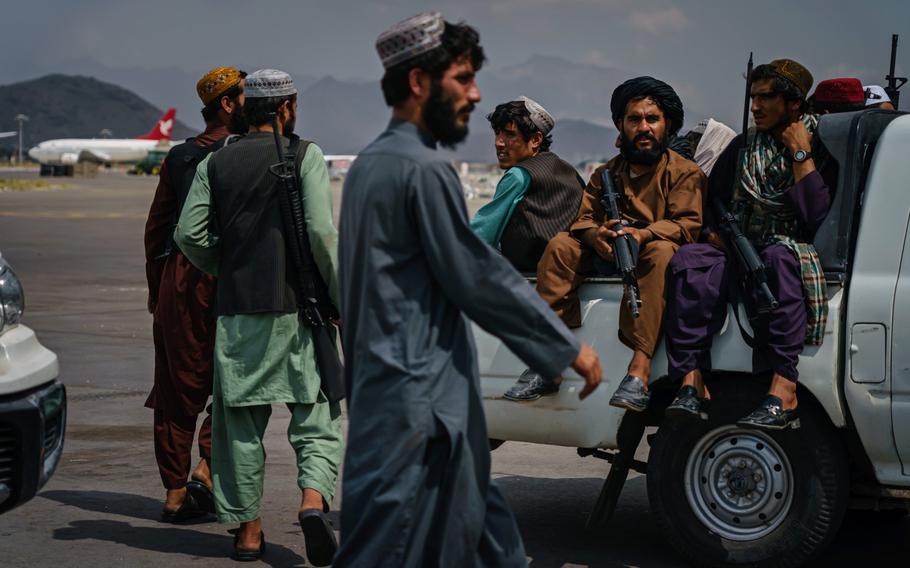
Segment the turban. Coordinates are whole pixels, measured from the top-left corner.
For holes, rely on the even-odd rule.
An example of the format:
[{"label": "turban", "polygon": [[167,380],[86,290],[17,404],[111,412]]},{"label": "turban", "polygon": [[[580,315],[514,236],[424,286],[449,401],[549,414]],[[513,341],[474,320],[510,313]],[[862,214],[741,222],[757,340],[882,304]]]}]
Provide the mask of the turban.
[{"label": "turban", "polygon": [[246,74],[233,67],[221,67],[210,70],[196,83],[197,93],[204,105],[207,105],[228,90],[241,82],[241,81]]},{"label": "turban", "polygon": [[614,90],[610,104],[612,118],[618,127],[622,120],[628,103],[632,100],[644,97],[649,97],[657,101],[669,123],[668,132],[671,136],[676,134],[683,125],[684,113],[682,102],[672,87],[661,81],[648,76],[643,76],[626,81]]}]

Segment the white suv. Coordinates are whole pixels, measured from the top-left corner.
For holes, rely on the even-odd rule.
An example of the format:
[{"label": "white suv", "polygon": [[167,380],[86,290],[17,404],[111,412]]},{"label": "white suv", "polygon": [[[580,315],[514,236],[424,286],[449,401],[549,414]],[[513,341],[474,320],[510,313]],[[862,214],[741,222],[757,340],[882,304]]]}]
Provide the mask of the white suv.
[{"label": "white suv", "polygon": [[24,293],[20,282],[6,261],[0,255],[0,514],[32,498],[54,473],[62,453],[66,418],[66,388],[58,381],[59,367],[56,355],[39,343],[33,330],[19,323],[24,310]]}]

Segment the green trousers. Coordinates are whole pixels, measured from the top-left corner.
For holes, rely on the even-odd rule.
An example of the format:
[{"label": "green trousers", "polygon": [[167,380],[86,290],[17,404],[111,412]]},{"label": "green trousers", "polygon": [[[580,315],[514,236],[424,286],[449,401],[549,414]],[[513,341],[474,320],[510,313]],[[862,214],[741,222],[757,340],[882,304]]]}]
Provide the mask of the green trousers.
[{"label": "green trousers", "polygon": [[[212,474],[218,522],[224,523],[252,521],[259,518],[263,491],[266,455],[263,438],[272,410],[271,405],[225,407],[221,397],[214,397],[212,417]],[[287,430],[288,440],[296,453],[298,470],[298,484],[301,490],[309,488],[318,491],[328,504],[332,502],[339,467],[343,454],[340,404],[329,404],[320,392],[317,404],[286,404],[292,415]]]}]

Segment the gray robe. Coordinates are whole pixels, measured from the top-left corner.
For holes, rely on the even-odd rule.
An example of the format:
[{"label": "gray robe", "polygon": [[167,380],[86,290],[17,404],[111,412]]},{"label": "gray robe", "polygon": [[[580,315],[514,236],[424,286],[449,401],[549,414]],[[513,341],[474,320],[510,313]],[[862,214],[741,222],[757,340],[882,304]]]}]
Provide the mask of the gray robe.
[{"label": "gray robe", "polygon": [[334,565],[407,567],[440,566],[526,566],[524,551],[515,521],[501,493],[490,478],[490,456],[472,333],[466,316],[500,338],[535,371],[552,378],[563,372],[575,358],[581,345],[530,286],[499,253],[478,238],[470,229],[458,175],[437,152],[434,139],[411,123],[393,120],[386,131],[360,153],[348,174],[344,188],[340,227],[339,273],[348,395],[349,427],[342,488],[341,543]]}]

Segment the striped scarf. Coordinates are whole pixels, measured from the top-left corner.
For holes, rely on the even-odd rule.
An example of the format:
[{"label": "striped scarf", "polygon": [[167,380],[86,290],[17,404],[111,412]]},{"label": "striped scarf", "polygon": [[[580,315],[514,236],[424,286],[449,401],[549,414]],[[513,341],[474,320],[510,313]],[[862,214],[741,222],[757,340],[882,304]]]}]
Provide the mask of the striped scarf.
[{"label": "striped scarf", "polygon": [[[749,129],[746,148],[742,151],[738,178],[734,192],[733,212],[741,222],[744,232],[752,241],[765,246],[779,243],[792,252],[800,264],[801,276],[807,306],[808,318],[806,344],[815,346],[822,345],[828,312],[826,282],[820,260],[807,232],[798,221],[795,208],[786,196],[787,190],[795,184],[791,165],[783,144],[774,140],[769,133]],[[809,133],[813,135],[813,159],[818,169],[822,168],[827,158],[827,153],[814,135],[817,129],[818,119],[817,115],[806,114],[802,119]]]}]

